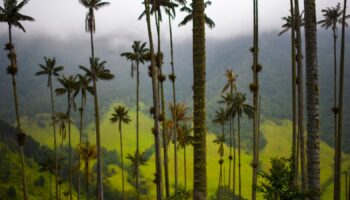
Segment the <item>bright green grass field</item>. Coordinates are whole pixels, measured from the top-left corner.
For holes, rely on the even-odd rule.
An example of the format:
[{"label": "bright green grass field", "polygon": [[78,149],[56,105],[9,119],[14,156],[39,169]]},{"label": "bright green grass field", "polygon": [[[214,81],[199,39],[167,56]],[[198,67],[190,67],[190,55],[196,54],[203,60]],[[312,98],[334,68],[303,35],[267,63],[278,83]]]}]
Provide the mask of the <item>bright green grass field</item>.
[{"label": "bright green grass field", "polygon": [[[276,123],[270,120],[265,120],[261,126],[261,130],[267,141],[266,147],[260,151],[260,159],[262,164],[263,170],[267,170],[270,166],[270,159],[274,157],[287,157],[290,155],[291,143],[291,122],[287,120],[280,121]],[[212,142],[215,138],[215,134],[207,134],[207,171],[208,197],[212,196],[216,191],[218,186],[219,166],[218,162],[220,158],[217,152],[218,146]],[[333,185],[332,181],[333,149],[323,142],[321,142],[321,172],[322,200],[331,199],[332,195]],[[111,124],[110,119],[115,104],[101,117],[101,140],[102,146],[110,150],[116,149],[120,153],[120,144],[119,133],[117,124]],[[50,118],[46,116],[46,123],[42,121],[45,115],[38,115],[38,117],[44,125],[39,126],[38,123],[34,123],[37,119],[31,120],[24,118],[23,123],[24,130],[34,137],[38,141],[52,147],[52,140],[50,127],[48,121]],[[136,114],[135,110],[130,110],[129,114],[132,121],[128,124],[123,126],[123,144],[125,168],[129,168],[130,162],[125,158],[127,154],[133,154],[136,148],[136,128],[135,124],[136,118]],[[140,150],[142,151],[152,147],[154,139],[151,129],[153,122],[150,116],[140,112]],[[250,165],[253,157],[242,150],[242,195],[246,198],[250,199],[251,193],[252,169]],[[150,186],[150,193],[143,199],[153,199],[155,196],[155,186],[152,182],[154,178],[155,168],[154,153],[149,160],[147,165],[141,167],[142,176],[146,179]],[[193,147],[187,147],[187,189],[192,189],[193,175]],[[121,190],[121,168],[115,165],[110,165],[109,170],[115,169],[116,173],[113,176],[108,178],[112,186]],[[174,175],[174,156],[173,145],[169,144],[169,179],[173,191]],[[178,161],[179,183],[184,187],[184,175],[183,150],[178,150]],[[83,132],[89,132],[89,141],[95,142],[94,124],[92,121]],[[224,167],[224,175],[228,176],[229,163],[228,158],[229,148],[225,145]],[[75,126],[72,126],[72,146],[78,145],[78,132]],[[350,157],[344,154],[343,159],[343,169],[348,169],[350,166]],[[134,190],[133,186],[129,183],[126,183],[125,190]],[[236,193],[238,193],[238,177],[236,182]],[[238,175],[238,166],[236,169],[236,178]],[[228,178],[224,179],[226,185],[228,182]],[[127,178],[129,174],[125,173]]]}]

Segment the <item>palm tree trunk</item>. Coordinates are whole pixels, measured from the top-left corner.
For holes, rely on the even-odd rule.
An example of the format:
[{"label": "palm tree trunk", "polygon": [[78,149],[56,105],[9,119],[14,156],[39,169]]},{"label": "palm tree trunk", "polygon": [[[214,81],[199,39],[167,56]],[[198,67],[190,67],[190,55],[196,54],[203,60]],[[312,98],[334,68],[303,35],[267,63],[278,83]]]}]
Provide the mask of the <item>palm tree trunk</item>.
[{"label": "palm tree trunk", "polygon": [[87,160],[85,162],[85,168],[86,184],[86,199],[89,200],[89,163],[88,158],[86,158]]},{"label": "palm tree trunk", "polygon": [[122,134],[122,128],[121,119],[119,120],[119,124],[120,140],[120,148],[121,158],[122,178],[122,199],[125,200],[125,194],[124,179],[124,168],[123,153],[123,149]]},{"label": "palm tree trunk", "polygon": [[[136,155],[139,155],[139,95],[140,85],[139,68],[139,62],[137,59],[137,82],[136,99],[136,135]],[[137,200],[139,200],[140,197],[139,192],[139,159],[136,159],[135,163],[136,167],[136,186],[137,196]]]},{"label": "palm tree trunk", "polygon": [[239,199],[241,200],[242,198],[242,194],[241,192],[242,190],[241,179],[242,181],[241,176],[241,150],[240,135],[240,117],[238,114],[238,123],[237,121],[238,125],[238,165],[239,181]]},{"label": "palm tree trunk", "polygon": [[52,120],[53,131],[54,135],[54,150],[55,168],[54,172],[55,174],[55,182],[56,196],[56,200],[58,200],[59,195],[58,194],[58,163],[57,144],[56,131],[56,127],[54,121],[54,115],[55,111],[54,102],[53,92],[52,83],[52,79],[50,75],[49,82],[50,88],[51,102]]},{"label": "palm tree trunk", "polygon": [[[80,122],[79,133],[80,131],[79,138],[79,147],[82,143],[83,126],[83,122],[84,106],[84,97],[82,94],[81,99],[80,116]],[[81,156],[82,155],[78,154],[78,200],[80,200],[81,188],[81,170],[80,172],[81,165],[80,167],[81,160]]]},{"label": "palm tree trunk", "polygon": [[70,119],[71,101],[71,95],[69,91],[68,93],[68,109],[67,113],[68,117],[68,144],[69,162],[69,192],[70,200],[72,200],[73,196],[72,198],[72,160],[71,143],[71,126]]},{"label": "palm tree trunk", "polygon": [[[99,200],[103,200],[104,199],[103,192],[103,183],[102,170],[101,151],[100,133],[99,114],[98,98],[97,91],[97,87],[95,78],[92,79],[93,84],[94,94],[94,98],[95,118],[95,122],[96,136],[97,156],[97,189],[98,195],[97,199]],[[95,58],[94,51],[93,33],[91,29],[90,31],[91,53],[91,57],[94,61]],[[94,15],[93,14],[93,10],[90,10],[90,14]]]},{"label": "palm tree trunk", "polygon": [[236,183],[236,143],[234,127],[234,119],[232,116],[232,129],[233,133],[232,131],[233,141],[233,155],[234,153],[233,158],[233,177],[232,181],[233,191],[233,200],[235,199]]},{"label": "palm tree trunk", "polygon": [[50,169],[49,171],[49,180],[50,194],[50,200],[52,200],[52,195],[53,197],[52,190],[52,175]]},{"label": "palm tree trunk", "polygon": [[145,0],[145,6],[147,22],[147,26],[149,39],[150,48],[151,60],[152,85],[153,96],[154,114],[154,126],[153,131],[155,139],[155,152],[156,160],[155,158],[156,164],[156,173],[157,193],[157,200],[162,200],[162,173],[161,166],[160,145],[160,140],[159,119],[159,106],[158,87],[157,74],[156,63],[154,55],[154,48],[152,36],[152,33],[150,17],[149,0]]},{"label": "palm tree trunk", "polygon": [[346,200],[350,200],[350,171],[348,171],[348,184],[347,191],[348,189],[348,194],[347,198],[349,198]]},{"label": "palm tree trunk", "polygon": [[317,57],[317,27],[315,6],[316,6],[315,0],[304,0],[305,18],[305,32],[306,64],[306,87],[307,95],[306,99],[307,103],[307,136],[308,134],[307,143],[307,161],[308,165],[307,169],[308,185],[308,190],[314,194],[309,198],[312,200],[316,200],[320,199],[320,151],[319,122],[319,91],[318,80]]},{"label": "palm tree trunk", "polygon": [[301,36],[300,23],[299,4],[299,0],[295,0],[295,14],[296,18],[295,18],[297,37],[297,46],[296,44],[297,52],[297,70],[298,76],[297,74],[298,92],[298,126],[300,150],[301,167],[302,191],[305,191],[307,188],[307,178],[306,167],[305,142],[304,121],[304,97],[303,80],[302,59],[302,47]]},{"label": "palm tree trunk", "polygon": [[[219,179],[218,194],[218,199],[221,200],[222,198],[222,163],[220,163],[220,170]],[[221,159],[222,161],[222,156]]]},{"label": "palm tree trunk", "polygon": [[348,200],[348,195],[349,191],[348,190],[348,176],[347,171],[344,172],[345,178],[345,200]]},{"label": "palm tree trunk", "polygon": [[[171,75],[172,87],[173,103],[174,107],[175,107],[177,103],[176,98],[176,94],[175,79],[176,81],[174,62],[174,56],[173,37],[172,30],[171,15],[168,15],[169,24],[170,40],[170,49],[171,63],[172,77]],[[174,151],[175,167],[174,165],[175,171],[175,179],[177,179],[178,167],[177,158],[177,133],[176,126],[174,126]],[[173,120],[174,124],[177,124],[177,120],[176,118],[177,114],[176,113],[176,109],[174,109],[173,114]],[[186,163],[185,166],[185,191],[186,189],[186,181],[187,183],[186,176]],[[176,195],[177,195],[176,191],[175,194]],[[186,161],[187,160],[183,161],[186,162]],[[176,182],[178,180],[174,181]],[[177,183],[176,186],[177,188]],[[176,187],[176,189],[175,192],[177,189]]]},{"label": "palm tree trunk", "polygon": [[[25,160],[24,162],[25,157],[24,153],[23,144],[20,144],[20,152],[21,162],[22,182],[22,186],[23,198],[24,200],[28,200],[28,196],[26,179],[25,166]],[[12,78],[13,91],[15,108],[16,118],[17,126],[17,130],[20,131],[21,130],[21,126],[19,113],[19,109],[17,93],[16,82],[15,74],[11,74]],[[10,25],[8,26],[9,34],[9,43],[12,44],[12,26]],[[14,63],[14,59],[11,58],[10,61],[11,61],[11,65],[15,67],[16,63]],[[12,50],[10,50],[10,54],[14,54],[14,46]]]},{"label": "palm tree trunk", "polygon": [[258,175],[259,153],[259,123],[258,125],[259,119],[258,111],[259,109],[259,77],[258,75],[259,71],[258,67],[259,63],[258,58],[259,47],[258,26],[258,0],[254,0],[254,52],[253,71],[254,69],[253,76],[253,83],[256,87],[253,94],[253,104],[255,109],[253,123],[254,134],[253,137],[253,162],[252,166],[253,166],[252,188],[252,200],[256,200],[256,192]]},{"label": "palm tree trunk", "polygon": [[194,166],[194,172],[193,199],[200,200],[206,199],[207,193],[207,178],[206,174],[207,170],[206,165],[206,113],[205,109],[206,107],[205,99],[206,89],[206,56],[205,33],[205,27],[204,0],[193,0],[193,71],[193,84],[194,114],[193,112],[194,120],[194,163],[196,163]]},{"label": "palm tree trunk", "polygon": [[229,162],[228,178],[228,187],[230,191],[231,185],[231,172],[232,156],[232,118],[230,115],[229,128],[229,143],[230,147]]},{"label": "palm tree trunk", "polygon": [[185,143],[184,150],[184,188],[186,192],[187,190],[187,171],[186,156],[186,145]]},{"label": "palm tree trunk", "polygon": [[[343,116],[344,110],[343,112],[344,81],[345,55],[345,28],[346,12],[347,0],[344,0],[344,7],[342,19],[343,20],[342,24],[341,45],[340,67],[340,70],[339,75],[340,73],[339,82],[339,104],[338,102],[339,107],[338,130],[337,139],[336,137],[336,142],[338,146],[336,148],[336,154],[337,156],[335,162],[335,175],[336,185],[339,187],[334,189],[334,199],[336,200],[340,200],[341,196],[341,184],[342,154],[341,149],[342,151],[342,145],[343,123]],[[320,186],[315,182],[318,180],[314,180],[313,187],[315,187],[315,189],[319,189],[315,186]]]},{"label": "palm tree trunk", "polygon": [[297,187],[298,175],[298,160],[299,154],[298,156],[297,149],[298,148],[297,143],[298,138],[297,135],[297,103],[296,72],[296,65],[295,58],[296,60],[295,45],[295,18],[294,5],[293,0],[290,0],[291,14],[291,19],[292,23],[291,30],[291,49],[292,75],[292,118],[293,122],[292,127],[292,157],[294,178],[293,181],[294,186]]}]

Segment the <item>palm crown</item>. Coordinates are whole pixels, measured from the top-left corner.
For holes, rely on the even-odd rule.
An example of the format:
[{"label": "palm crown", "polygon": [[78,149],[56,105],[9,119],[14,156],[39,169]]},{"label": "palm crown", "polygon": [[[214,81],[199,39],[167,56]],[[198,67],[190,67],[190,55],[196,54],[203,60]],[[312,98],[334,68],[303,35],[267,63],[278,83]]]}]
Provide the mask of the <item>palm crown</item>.
[{"label": "palm crown", "polygon": [[58,124],[59,128],[59,132],[63,138],[66,138],[67,129],[67,125],[68,123],[72,123],[71,119],[70,121],[67,114],[60,112],[58,112],[54,114],[54,119],[52,124],[50,125],[57,124]]},{"label": "palm crown", "polygon": [[212,121],[212,123],[222,125],[224,125],[227,120],[227,113],[225,109],[224,108],[220,108],[217,112],[216,110],[215,118]]},{"label": "palm crown", "polygon": [[223,93],[229,89],[231,89],[235,91],[236,93],[236,83],[238,75],[236,75],[236,73],[231,69],[227,69],[225,73],[225,74],[227,81],[227,82],[222,91],[222,93]]},{"label": "palm crown", "polygon": [[85,28],[87,32],[95,32],[96,28],[95,22],[94,11],[106,6],[107,6],[111,3],[107,2],[103,2],[102,0],[79,0],[79,1],[85,8],[89,9],[88,13],[86,15],[85,24]]},{"label": "palm crown", "polygon": [[96,57],[97,58],[91,58],[90,56],[90,62],[91,70],[87,68],[84,66],[79,66],[85,73],[85,75],[93,80],[97,81],[100,80],[112,80],[114,77],[114,75],[110,73],[110,70],[105,68],[106,61],[104,61],[100,62],[100,58]]},{"label": "palm crown", "polygon": [[62,66],[55,66],[56,64],[56,59],[54,58],[50,58],[44,57],[45,63],[45,65],[41,64],[39,64],[39,66],[41,69],[41,71],[38,71],[35,75],[39,76],[42,75],[46,75],[48,76],[47,85],[49,88],[51,85],[51,81],[52,76],[56,76],[55,77],[59,76],[59,72],[63,70],[65,68]]},{"label": "palm crown", "polygon": [[80,92],[83,99],[83,105],[81,106],[85,106],[86,104],[86,99],[87,93],[91,94],[92,96],[94,93],[93,88],[94,87],[90,86],[91,80],[92,79],[88,77],[80,74],[77,75],[78,79],[77,84],[76,91],[74,95],[75,96]]},{"label": "palm crown", "polygon": [[[286,23],[282,25],[283,30],[278,34],[279,36],[290,30],[292,27],[292,18],[289,14],[289,16],[282,17],[282,20]],[[303,19],[303,14],[302,12],[299,16],[299,20],[300,26],[304,26],[305,22],[304,17]],[[295,24],[294,26],[296,26]],[[296,27],[295,28],[296,30]]]},{"label": "palm crown", "polygon": [[129,154],[125,157],[131,161],[130,167],[131,167],[133,173],[133,177],[136,177],[136,173],[137,169],[136,171],[137,164],[138,162],[138,166],[143,166],[147,164],[147,160],[145,152],[140,153],[137,151],[135,151],[134,155]]},{"label": "palm crown", "polygon": [[[172,17],[174,18],[175,16],[175,8],[179,5],[169,0],[150,0],[151,9],[150,10],[150,14],[155,14],[153,13],[157,12],[159,21],[162,21],[162,15],[161,8],[164,8],[166,13]],[[146,15],[146,11],[143,11],[139,17],[138,19],[140,20]],[[185,1],[180,0],[179,2],[181,3]]]},{"label": "palm crown", "polygon": [[252,118],[254,114],[254,108],[250,105],[246,103],[246,95],[239,92],[237,92],[234,96],[232,100],[232,102],[228,110],[227,114],[229,115],[233,115],[241,117],[243,115],[241,114],[245,114],[250,118]]},{"label": "palm crown", "polygon": [[149,49],[147,47],[146,49],[146,44],[145,42],[141,43],[141,41],[134,41],[133,45],[132,46],[133,52],[125,52],[121,54],[121,56],[126,58],[126,59],[131,61],[131,77],[135,76],[134,75],[135,66],[134,65],[138,63],[142,63],[143,64],[147,59],[147,57],[149,53]]},{"label": "palm crown", "polygon": [[131,121],[131,120],[128,114],[128,110],[124,107],[119,105],[120,106],[114,107],[114,114],[113,112],[111,119],[110,117],[110,121],[114,123],[115,122],[121,122],[127,124]]},{"label": "palm crown", "polygon": [[[326,9],[322,9],[322,14],[323,12],[324,19],[318,22],[323,28],[327,29],[331,27],[334,32],[337,32],[337,26],[338,22],[340,25],[342,22],[342,16],[344,11],[341,7],[339,2],[336,7],[327,7]],[[346,18],[349,18],[350,16],[348,15],[347,14]],[[349,25],[345,22],[346,27]]]},{"label": "palm crown", "polygon": [[[183,6],[180,10],[180,11],[188,13],[188,15],[180,22],[179,26],[183,26],[187,24],[188,22],[192,21],[193,17],[193,11],[192,2],[188,7],[185,3]],[[205,14],[205,24],[211,29],[215,27],[215,22]],[[207,0],[206,2],[205,0],[204,7],[207,8],[210,4],[211,6],[211,1]]]},{"label": "palm crown", "polygon": [[218,153],[221,157],[224,156],[224,144],[226,140],[225,137],[225,135],[217,135],[215,140],[213,140],[213,144],[214,143],[219,145]]},{"label": "palm crown", "polygon": [[13,26],[16,27],[20,28],[23,32],[25,32],[25,28],[23,26],[20,22],[21,21],[34,21],[34,19],[32,17],[24,15],[18,12],[24,7],[22,6],[26,5],[29,1],[30,0],[24,0],[17,4],[19,2],[16,0],[3,0],[3,7],[0,6],[0,22],[4,22],[8,23],[9,27]]}]

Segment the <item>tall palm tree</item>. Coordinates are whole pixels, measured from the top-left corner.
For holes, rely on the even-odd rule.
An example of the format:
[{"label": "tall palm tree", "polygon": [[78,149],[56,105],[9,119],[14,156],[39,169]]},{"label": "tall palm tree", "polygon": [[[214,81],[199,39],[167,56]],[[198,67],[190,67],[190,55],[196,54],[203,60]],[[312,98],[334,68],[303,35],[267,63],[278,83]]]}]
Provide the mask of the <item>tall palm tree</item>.
[{"label": "tall palm tree", "polygon": [[[339,146],[338,141],[339,141],[337,122],[338,115],[337,96],[337,41],[336,43],[338,36],[338,23],[342,24],[342,20],[343,11],[344,11],[341,7],[340,3],[339,3],[334,7],[327,7],[326,9],[322,9],[322,14],[323,12],[324,19],[317,23],[322,25],[320,26],[326,29],[326,30],[330,28],[332,29],[333,37],[333,46],[334,72],[333,76],[334,80],[333,85],[334,89],[333,94],[334,92],[334,103],[332,111],[333,111],[334,117],[334,125],[335,147],[335,155],[334,157],[335,161],[334,176],[335,174],[334,181],[334,186],[335,192],[339,186],[338,184],[340,180],[340,174],[338,166],[339,164],[339,159],[338,150]],[[336,195],[336,193],[333,194]],[[347,26],[346,22],[345,23]]]},{"label": "tall palm tree", "polygon": [[[224,87],[221,92],[221,93],[225,93],[228,89],[230,95],[233,96],[233,92],[235,92],[237,91],[236,86],[237,77],[238,77],[232,69],[227,69],[225,73],[225,76],[227,81]],[[233,116],[229,116],[229,139],[230,151],[228,159],[229,157],[229,163],[228,186],[230,189],[231,179],[231,174],[232,154],[232,141],[233,121]],[[235,161],[234,159],[233,174],[233,195],[234,197],[235,189]],[[226,103],[227,108],[229,107],[230,102],[223,102],[221,103]],[[235,155],[235,149],[233,149],[234,153]],[[234,137],[233,140],[235,140]]]},{"label": "tall palm tree", "polygon": [[98,196],[98,200],[103,200],[103,184],[102,171],[101,150],[100,134],[99,117],[98,94],[97,91],[97,81],[100,80],[112,80],[115,76],[109,72],[111,71],[105,68],[106,61],[100,61],[100,58],[96,57],[97,58],[91,57],[90,60],[90,69],[89,69],[84,66],[80,66],[79,65],[80,69],[84,71],[86,76],[92,80],[93,86],[93,91],[95,114],[96,143],[97,149],[97,178]]},{"label": "tall palm tree", "polygon": [[207,178],[206,173],[207,171],[206,164],[206,103],[205,99],[206,89],[206,57],[205,34],[205,4],[203,0],[193,0],[192,3],[193,13],[192,11],[193,25],[193,73],[194,77],[193,82],[193,109],[194,142],[194,163],[197,163],[194,166],[194,174],[193,195],[193,199],[202,200],[206,199],[207,195]]},{"label": "tall palm tree", "polygon": [[157,200],[161,200],[162,198],[162,171],[161,167],[160,144],[160,138],[159,119],[160,115],[159,114],[159,108],[160,102],[159,104],[158,85],[157,77],[158,73],[156,67],[156,61],[154,52],[154,48],[151,24],[150,13],[150,0],[144,0],[144,4],[146,13],[147,28],[149,40],[150,47],[151,69],[151,73],[150,74],[152,78],[152,83],[153,103],[153,107],[152,112],[154,120],[153,135],[154,133],[155,141],[155,148],[156,160],[155,158],[156,166],[156,178],[155,182],[157,185]]},{"label": "tall palm tree", "polygon": [[[125,52],[120,55],[124,57],[128,60],[131,61],[131,77],[135,76],[134,75],[134,68],[136,63],[136,150],[138,153],[139,149],[139,96],[140,84],[139,65],[144,63],[147,59],[147,55],[149,55],[149,50],[150,49],[146,48],[146,42],[142,43],[139,41],[134,41],[134,42],[132,46],[133,51],[131,52]],[[137,199],[139,199],[139,173],[140,172],[136,171],[136,185]],[[138,160],[136,160],[136,165],[138,165]]]},{"label": "tall palm tree", "polygon": [[219,190],[219,200],[221,200],[222,196],[222,168],[224,152],[225,134],[225,124],[228,118],[227,114],[225,109],[222,108],[217,111],[214,119],[212,122],[212,123],[221,125],[222,127],[222,132],[221,136],[219,136],[217,135],[215,140],[213,141],[214,143],[219,145],[219,148],[218,153],[220,156],[219,164],[220,164],[219,186],[218,188]]},{"label": "tall palm tree", "polygon": [[[253,94],[253,106],[256,111],[258,111],[260,103],[259,102],[259,72],[261,71],[262,67],[259,61],[259,34],[258,5],[258,0],[253,0],[253,37],[253,46],[252,50],[253,56],[253,64],[252,68],[253,72],[253,82],[250,86],[250,89]],[[256,194],[258,174],[259,154],[259,117],[258,113],[259,112],[254,112],[253,123],[253,159],[252,166],[253,170],[252,183],[252,200],[256,200]]]},{"label": "tall palm tree", "polygon": [[[297,102],[298,108],[298,122],[299,146],[301,166],[301,184],[302,182],[301,190],[304,192],[307,188],[307,181],[306,158],[305,141],[304,120],[304,88],[303,63],[302,58],[303,60],[302,46],[301,25],[302,23],[300,18],[295,18],[296,42],[296,46],[297,54],[296,58],[297,66],[297,84],[298,104]],[[299,11],[299,0],[294,0],[294,4],[295,6],[294,10],[295,14],[294,16],[300,16]],[[306,15],[304,19],[306,20]]]},{"label": "tall palm tree", "polygon": [[[133,174],[133,177],[136,177],[136,174],[139,169],[136,168],[140,168],[138,167],[143,166],[147,165],[147,160],[145,152],[140,153],[136,152],[135,151],[134,155],[129,154],[125,157],[131,161],[131,165],[130,166],[132,170]],[[139,164],[136,164],[137,163]]]},{"label": "tall palm tree", "polygon": [[[345,31],[346,23],[345,21],[347,17],[346,14],[347,4],[347,0],[344,0],[344,6],[343,4],[344,9],[342,12],[342,21],[341,44],[340,68],[339,74],[340,72],[339,83],[339,98],[338,107],[339,105],[338,131],[337,135],[336,142],[338,148],[335,150],[337,155],[335,163],[335,178],[334,195],[334,199],[339,200],[340,200],[341,196],[341,185],[342,153],[341,154],[342,146],[343,123],[343,114],[344,86],[344,82],[345,54]],[[314,190],[320,189],[319,188],[319,177],[318,175],[318,180],[309,180],[309,182],[313,185],[308,186]],[[316,167],[318,166],[314,166],[312,167]],[[319,157],[318,160],[319,162]],[[337,186],[338,188],[335,187]]]},{"label": "tall palm tree", "polygon": [[254,116],[254,107],[246,103],[246,95],[239,92],[237,92],[233,97],[231,106],[228,110],[227,114],[229,115],[233,115],[237,116],[237,120],[238,142],[238,164],[239,182],[238,180],[239,188],[239,199],[243,198],[242,197],[242,186],[241,167],[241,151],[240,132],[240,119],[241,119],[243,114],[244,114],[249,118],[253,118]]},{"label": "tall palm tree", "polygon": [[85,167],[85,168],[86,194],[86,199],[88,200],[89,198],[89,182],[90,178],[92,175],[90,171],[90,162],[95,159],[97,158],[97,150],[96,145],[91,145],[90,143],[86,142],[84,143],[80,143],[78,146],[76,151],[78,152],[81,158],[81,163],[82,161]]},{"label": "tall palm tree", "polygon": [[320,153],[319,116],[319,89],[318,80],[317,57],[317,32],[316,9],[316,4],[315,0],[304,0],[305,20],[305,33],[306,65],[306,90],[307,98],[306,96],[307,112],[307,136],[307,161],[308,165],[307,170],[308,184],[308,190],[313,192],[313,195],[309,198],[312,200],[316,200],[320,199]]},{"label": "tall palm tree", "polygon": [[26,32],[20,21],[35,21],[32,17],[21,14],[20,11],[30,0],[23,0],[19,4],[17,0],[3,0],[3,7],[0,6],[0,22],[4,22],[8,24],[9,42],[5,45],[5,50],[9,51],[8,55],[9,61],[10,59],[10,64],[7,69],[8,74],[12,75],[12,81],[14,100],[15,109],[17,126],[17,131],[18,143],[20,148],[21,162],[22,184],[22,190],[24,199],[27,200],[28,198],[25,170],[24,161],[24,152],[23,147],[25,140],[25,135],[23,131],[21,131],[21,126],[19,113],[19,109],[16,84],[16,75],[18,70],[17,65],[17,60],[13,42],[12,41],[12,27],[20,28],[24,32]]},{"label": "tall palm tree", "polygon": [[[75,107],[74,96],[74,94],[77,88],[78,84],[77,80],[77,76],[75,76],[71,75],[67,77],[63,76],[57,79],[59,83],[60,83],[62,87],[55,90],[56,95],[67,95],[67,111],[68,121],[72,120],[71,119],[71,114],[70,116],[72,106]],[[68,141],[69,161],[69,192],[70,200],[72,199],[72,181],[73,183],[72,177],[73,179],[72,172],[72,161],[71,140],[71,123],[68,123]]]},{"label": "tall palm tree", "polygon": [[184,186],[185,192],[187,189],[187,164],[186,154],[187,156],[186,150],[186,146],[194,144],[193,143],[193,137],[191,134],[193,130],[187,123],[183,123],[177,130],[176,132],[178,132],[177,137],[178,137],[177,142],[178,140],[178,148],[183,148],[184,150]]},{"label": "tall palm tree", "polygon": [[[91,85],[90,87],[91,81],[91,79],[86,76],[84,76],[80,74],[77,75],[78,78],[76,91],[74,95],[75,96],[77,96],[80,92],[81,98],[81,103],[79,109],[80,116],[79,135],[79,144],[83,143],[82,142],[83,127],[84,111],[86,105],[87,93],[91,93],[89,94],[93,95],[93,89]],[[81,157],[79,153],[78,156],[78,200],[80,199],[81,187],[80,188],[81,184],[80,161]]]},{"label": "tall palm tree", "polygon": [[[84,7],[88,9],[88,11],[86,15],[85,24],[85,30],[90,33],[91,56],[90,61],[91,66],[90,67],[90,71],[93,72],[93,67],[94,68],[92,64],[97,62],[96,61],[94,49],[94,39],[93,35],[96,30],[95,18],[94,11],[96,11],[103,7],[108,6],[110,2],[104,2],[101,0],[79,0],[79,1]],[[99,113],[98,100],[96,82],[97,79],[92,78],[93,86],[93,88],[95,92],[94,98],[95,120],[96,139],[97,149],[97,186],[98,200],[102,200],[104,199],[103,194],[103,187],[102,166],[100,146],[100,130]]]},{"label": "tall palm tree", "polygon": [[[183,26],[187,24],[189,22],[193,20],[193,3],[189,3],[191,4],[188,6],[185,4],[183,4],[183,7],[179,10],[183,12],[188,13],[188,15],[180,22],[178,26]],[[205,14],[204,13],[205,24],[211,29],[213,29],[215,26],[215,22]],[[210,0],[206,0],[204,3],[204,9],[205,9],[212,4]]]},{"label": "tall palm tree", "polygon": [[112,113],[112,117],[110,119],[111,122],[114,123],[118,123],[118,127],[120,134],[120,151],[122,174],[122,185],[123,199],[125,199],[124,180],[124,169],[123,152],[122,133],[122,123],[129,124],[129,123],[131,120],[128,114],[128,110],[124,107],[119,105],[119,106],[114,108],[114,113]]},{"label": "tall palm tree", "polygon": [[[65,68],[62,66],[56,66],[56,59],[54,58],[50,58],[44,57],[45,62],[44,66],[43,64],[39,64],[39,67],[42,69],[36,73],[36,76],[45,75],[49,76],[48,77],[47,83],[47,87],[49,87],[50,91],[51,102],[52,122],[54,121],[54,116],[55,110],[53,93],[52,80],[52,76],[57,77],[59,76],[59,72],[63,70]],[[53,129],[54,147],[54,151],[55,171],[54,170],[55,177],[56,200],[57,198],[58,200],[58,168],[57,145],[56,128],[55,124],[53,124]]]}]

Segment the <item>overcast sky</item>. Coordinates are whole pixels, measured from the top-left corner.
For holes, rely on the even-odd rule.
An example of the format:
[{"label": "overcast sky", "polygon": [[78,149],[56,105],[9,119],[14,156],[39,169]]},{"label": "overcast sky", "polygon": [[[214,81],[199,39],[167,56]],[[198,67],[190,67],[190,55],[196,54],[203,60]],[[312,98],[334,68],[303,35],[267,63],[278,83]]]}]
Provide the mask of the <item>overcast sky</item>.
[{"label": "overcast sky", "polygon": [[[42,34],[46,34],[52,37],[57,37],[61,39],[79,37],[84,33],[84,21],[87,10],[80,4],[78,0],[31,0],[22,11],[22,13],[34,17],[36,21],[33,23],[23,23],[27,31],[26,38],[34,37]],[[147,40],[145,20],[138,21],[137,18],[144,8],[140,0],[109,0],[110,6],[100,9],[96,14],[96,20],[97,26],[96,37],[113,37],[115,41],[140,39]],[[211,30],[207,30],[207,37],[224,39],[230,37],[235,37],[252,32],[252,0],[212,0],[212,5],[206,9],[207,15],[215,21],[216,25],[215,29]],[[259,7],[259,15],[260,31],[278,31],[282,23],[281,17],[287,15],[289,11],[289,0],[261,0]],[[174,36],[177,40],[191,37],[192,24],[178,28],[177,25],[181,19],[185,16],[183,13],[178,12],[176,21],[174,23]],[[328,6],[335,6],[338,0],[316,0],[317,4],[318,20],[321,16],[320,10]],[[7,34],[7,28],[5,23],[0,24],[0,34]],[[163,27],[164,32],[168,27],[167,20],[164,20]],[[304,2],[300,1],[301,10]],[[168,33],[162,32],[167,37]],[[4,0],[0,0],[2,6]],[[21,33],[16,30],[15,34]]]}]

